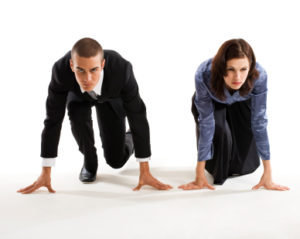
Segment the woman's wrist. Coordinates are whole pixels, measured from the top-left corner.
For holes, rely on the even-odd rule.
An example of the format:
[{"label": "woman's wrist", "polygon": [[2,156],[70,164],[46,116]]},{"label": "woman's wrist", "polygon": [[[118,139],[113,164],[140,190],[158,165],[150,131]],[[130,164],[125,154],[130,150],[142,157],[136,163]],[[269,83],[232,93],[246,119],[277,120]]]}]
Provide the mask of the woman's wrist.
[{"label": "woman's wrist", "polygon": [[197,162],[196,173],[196,180],[199,179],[205,178],[205,161],[199,161]]},{"label": "woman's wrist", "polygon": [[271,175],[272,171],[271,172],[271,167],[270,160],[262,160],[264,168],[264,174],[267,175]]}]

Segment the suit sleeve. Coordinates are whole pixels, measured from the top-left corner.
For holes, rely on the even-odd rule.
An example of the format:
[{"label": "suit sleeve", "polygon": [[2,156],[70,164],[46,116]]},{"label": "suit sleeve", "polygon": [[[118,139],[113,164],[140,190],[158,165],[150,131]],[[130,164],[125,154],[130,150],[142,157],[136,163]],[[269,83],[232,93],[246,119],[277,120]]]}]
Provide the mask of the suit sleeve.
[{"label": "suit sleeve", "polygon": [[212,142],[214,134],[215,129],[214,110],[212,100],[205,85],[203,81],[203,72],[197,72],[195,77],[196,91],[195,100],[194,102],[196,107],[199,114],[198,120],[199,128],[198,152],[198,161],[203,161],[210,160],[213,155],[213,149]]},{"label": "suit sleeve", "polygon": [[253,91],[253,95],[251,99],[251,124],[252,130],[255,140],[258,152],[260,156],[263,160],[269,160],[270,158],[269,139],[268,141],[267,125],[268,121],[266,113],[267,95],[267,74],[265,71],[261,71],[258,79],[255,83]]},{"label": "suit sleeve", "polygon": [[55,64],[52,69],[52,75],[50,83],[48,89],[48,94],[46,102],[46,118],[44,121],[44,128],[42,132],[41,143],[41,157],[46,158],[52,158],[57,156],[58,147],[61,129],[61,128],[65,113],[67,94],[68,96],[68,91],[61,81],[62,77],[60,76],[57,64]]},{"label": "suit sleeve", "polygon": [[139,91],[137,83],[133,73],[132,66],[129,62],[126,69],[126,79],[123,87],[121,91],[121,95],[128,120],[129,125],[132,133],[133,141],[135,149],[135,156],[138,158],[146,158],[151,156],[150,137],[149,126],[146,115],[146,108],[144,103],[139,94]]}]

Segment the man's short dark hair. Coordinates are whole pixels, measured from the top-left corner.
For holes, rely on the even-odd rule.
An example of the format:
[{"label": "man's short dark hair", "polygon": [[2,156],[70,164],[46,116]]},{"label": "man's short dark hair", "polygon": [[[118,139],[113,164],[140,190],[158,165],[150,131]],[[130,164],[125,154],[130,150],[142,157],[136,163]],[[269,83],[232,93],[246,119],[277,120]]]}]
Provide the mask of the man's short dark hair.
[{"label": "man's short dark hair", "polygon": [[76,52],[78,56],[87,58],[97,56],[100,52],[102,60],[103,58],[103,50],[101,45],[95,40],[91,38],[83,38],[79,40],[74,44],[71,53],[72,58]]}]

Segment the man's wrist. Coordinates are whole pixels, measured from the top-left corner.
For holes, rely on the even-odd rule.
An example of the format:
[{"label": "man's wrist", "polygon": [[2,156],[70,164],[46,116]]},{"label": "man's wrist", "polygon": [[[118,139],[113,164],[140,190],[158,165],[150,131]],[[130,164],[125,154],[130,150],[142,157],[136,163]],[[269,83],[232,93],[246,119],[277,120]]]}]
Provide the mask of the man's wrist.
[{"label": "man's wrist", "polygon": [[140,162],[140,172],[141,174],[146,173],[148,173],[150,171],[149,168],[149,163],[147,162]]},{"label": "man's wrist", "polygon": [[42,173],[44,174],[48,174],[46,175],[51,174],[51,167],[43,167],[42,169]]}]

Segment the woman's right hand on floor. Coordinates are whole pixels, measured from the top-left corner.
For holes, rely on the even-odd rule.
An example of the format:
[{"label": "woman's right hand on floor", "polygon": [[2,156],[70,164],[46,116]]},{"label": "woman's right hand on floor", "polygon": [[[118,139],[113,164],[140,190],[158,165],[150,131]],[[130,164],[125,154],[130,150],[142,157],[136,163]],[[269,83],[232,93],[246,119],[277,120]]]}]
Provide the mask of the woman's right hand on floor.
[{"label": "woman's right hand on floor", "polygon": [[209,184],[205,176],[201,177],[196,177],[196,180],[187,184],[184,184],[178,187],[184,190],[194,190],[206,188],[212,190],[216,190],[214,189],[216,188]]},{"label": "woman's right hand on floor", "polygon": [[197,161],[196,173],[196,177],[195,181],[180,186],[177,188],[180,188],[184,190],[194,190],[206,188],[213,190],[215,190],[215,188],[211,185],[208,182],[205,175],[205,161],[199,161],[198,163]]}]

